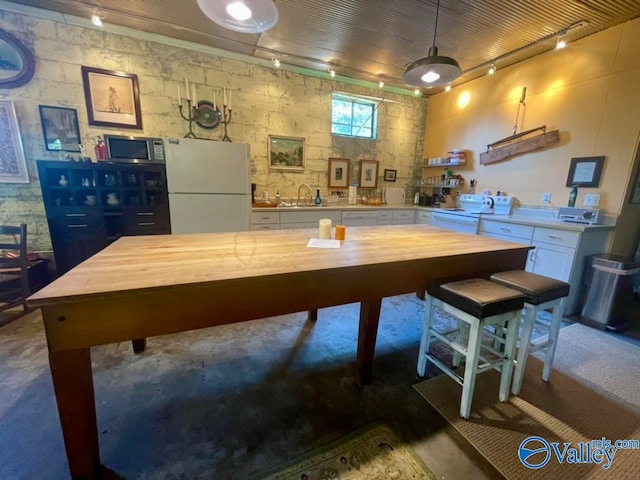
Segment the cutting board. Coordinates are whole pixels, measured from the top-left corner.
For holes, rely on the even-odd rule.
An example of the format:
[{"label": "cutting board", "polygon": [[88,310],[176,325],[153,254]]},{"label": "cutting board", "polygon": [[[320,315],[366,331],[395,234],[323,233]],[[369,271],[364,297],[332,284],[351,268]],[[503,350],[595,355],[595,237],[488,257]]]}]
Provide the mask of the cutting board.
[{"label": "cutting board", "polygon": [[405,204],[405,191],[403,188],[395,187],[386,187],[384,195],[386,204],[392,205],[399,204]]}]

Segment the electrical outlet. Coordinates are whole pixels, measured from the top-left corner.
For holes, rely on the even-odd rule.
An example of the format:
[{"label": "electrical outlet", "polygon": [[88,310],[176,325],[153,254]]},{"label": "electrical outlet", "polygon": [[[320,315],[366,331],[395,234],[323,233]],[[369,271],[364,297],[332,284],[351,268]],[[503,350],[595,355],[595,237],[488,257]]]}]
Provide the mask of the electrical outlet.
[{"label": "electrical outlet", "polygon": [[586,194],[584,198],[584,202],[583,204],[584,206],[597,207],[599,204],[600,199],[600,195],[598,194]]},{"label": "electrical outlet", "polygon": [[541,200],[542,204],[549,204],[551,201],[551,194],[550,192],[546,192],[542,194],[542,198]]}]

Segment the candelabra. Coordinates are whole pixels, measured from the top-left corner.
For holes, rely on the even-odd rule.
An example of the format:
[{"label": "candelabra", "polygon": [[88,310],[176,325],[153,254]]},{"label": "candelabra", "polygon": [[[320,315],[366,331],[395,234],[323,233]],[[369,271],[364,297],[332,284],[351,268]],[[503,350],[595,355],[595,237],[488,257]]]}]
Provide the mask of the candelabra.
[{"label": "candelabra", "polygon": [[199,111],[197,105],[195,106],[192,105],[192,99],[186,99],[187,105],[187,116],[183,111],[183,107],[182,102],[178,104],[180,116],[185,120],[188,121],[189,129],[188,133],[184,135],[184,138],[193,138],[197,139],[200,138],[193,131],[192,124],[198,120],[199,116]]},{"label": "candelabra", "polygon": [[[193,105],[192,99],[186,99],[187,105],[187,115],[183,110],[183,104],[178,104],[180,116],[188,122],[188,132],[184,136],[184,138],[190,138],[201,139],[193,132],[193,123],[198,124],[201,115],[198,107]],[[232,109],[226,107],[228,106],[223,104],[223,111],[221,112],[215,108],[214,113],[218,118],[220,123],[224,124],[224,134],[221,141],[232,142],[231,138],[228,135],[228,125],[230,124],[232,116]],[[210,128],[216,128],[213,124]]]},{"label": "candelabra", "polygon": [[227,133],[227,127],[231,121],[232,114],[232,110],[231,109],[227,109],[227,105],[225,104],[224,103],[223,108],[221,123],[224,125],[224,134],[222,140],[222,141],[231,142],[233,141],[230,138]]}]

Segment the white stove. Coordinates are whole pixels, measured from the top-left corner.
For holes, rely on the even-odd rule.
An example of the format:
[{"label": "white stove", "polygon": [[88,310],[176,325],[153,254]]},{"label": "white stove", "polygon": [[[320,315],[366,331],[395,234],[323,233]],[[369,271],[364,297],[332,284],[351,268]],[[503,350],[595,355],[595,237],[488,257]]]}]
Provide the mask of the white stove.
[{"label": "white stove", "polygon": [[514,202],[514,197],[508,196],[486,195],[464,194],[460,196],[458,203],[460,210],[469,214],[486,214],[507,215],[511,213],[511,209]]},{"label": "white stove", "polygon": [[510,214],[515,197],[487,195],[464,194],[460,196],[457,208],[442,208],[433,211],[432,218],[432,224],[435,226],[465,233],[477,234],[479,225],[479,220],[481,215],[501,214],[506,215]]}]

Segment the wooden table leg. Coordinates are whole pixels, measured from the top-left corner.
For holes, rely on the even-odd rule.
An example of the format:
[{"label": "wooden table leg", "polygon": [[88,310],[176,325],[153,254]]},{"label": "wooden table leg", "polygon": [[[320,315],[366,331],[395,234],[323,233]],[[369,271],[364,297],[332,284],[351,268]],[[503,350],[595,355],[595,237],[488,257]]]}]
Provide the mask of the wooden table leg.
[{"label": "wooden table leg", "polygon": [[144,352],[146,346],[146,338],[142,338],[140,339],[134,339],[130,342],[132,342],[132,347],[135,354]]},{"label": "wooden table leg", "polygon": [[49,353],[50,366],[70,471],[72,478],[96,478],[100,467],[99,447],[91,363],[90,349],[82,349],[53,352]]},{"label": "wooden table leg", "polygon": [[372,378],[372,371],[375,347],[382,299],[361,301],[357,356],[356,363],[356,381],[360,387],[369,384]]},{"label": "wooden table leg", "polygon": [[317,319],[318,309],[310,309],[312,310],[308,310],[308,320],[311,321],[316,321]]}]

